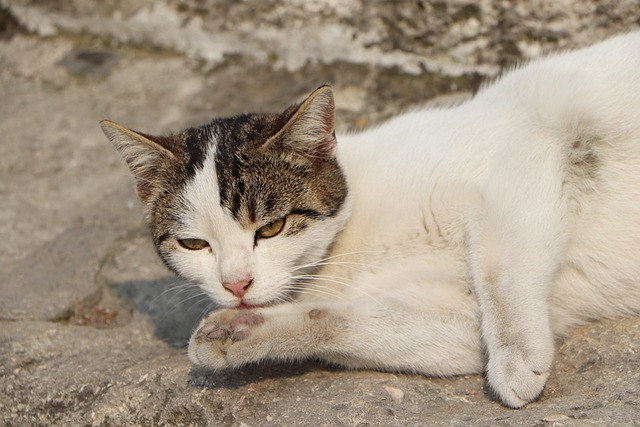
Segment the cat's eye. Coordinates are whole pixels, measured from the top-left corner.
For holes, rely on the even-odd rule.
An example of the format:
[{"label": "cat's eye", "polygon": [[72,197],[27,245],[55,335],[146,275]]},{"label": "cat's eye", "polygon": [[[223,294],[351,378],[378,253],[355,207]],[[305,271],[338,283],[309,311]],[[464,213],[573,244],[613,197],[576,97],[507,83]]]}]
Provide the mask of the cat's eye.
[{"label": "cat's eye", "polygon": [[256,233],[256,237],[261,238],[269,238],[273,237],[277,235],[281,232],[284,227],[285,223],[285,218],[281,218],[266,225],[259,228]]},{"label": "cat's eye", "polygon": [[207,241],[200,239],[186,238],[188,239],[179,239],[177,240],[180,246],[188,250],[200,250],[209,247],[209,245]]}]

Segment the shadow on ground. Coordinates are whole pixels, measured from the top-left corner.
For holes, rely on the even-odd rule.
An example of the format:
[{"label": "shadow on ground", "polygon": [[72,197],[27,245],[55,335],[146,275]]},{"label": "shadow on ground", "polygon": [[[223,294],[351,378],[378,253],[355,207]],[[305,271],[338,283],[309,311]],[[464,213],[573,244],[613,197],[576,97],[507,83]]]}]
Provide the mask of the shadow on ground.
[{"label": "shadow on ground", "polygon": [[130,304],[134,305],[136,309],[148,315],[156,336],[173,347],[180,348],[186,348],[191,334],[202,317],[209,312],[217,308],[215,304],[195,287],[182,279],[174,277],[168,277],[158,280],[130,280],[111,285],[118,295]]},{"label": "shadow on ground", "polygon": [[235,388],[245,387],[253,383],[257,383],[265,380],[300,377],[312,371],[319,370],[327,370],[323,364],[314,362],[307,362],[305,363],[287,364],[267,363],[249,366],[236,370],[215,371],[201,366],[193,366],[189,372],[188,383],[190,386],[210,389]]}]

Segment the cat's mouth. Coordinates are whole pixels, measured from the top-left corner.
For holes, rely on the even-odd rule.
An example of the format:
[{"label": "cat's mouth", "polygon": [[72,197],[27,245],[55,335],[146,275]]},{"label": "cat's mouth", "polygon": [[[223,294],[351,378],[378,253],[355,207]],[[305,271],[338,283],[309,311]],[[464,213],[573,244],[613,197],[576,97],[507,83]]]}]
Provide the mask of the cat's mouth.
[{"label": "cat's mouth", "polygon": [[239,310],[246,310],[258,308],[262,308],[268,305],[266,304],[259,304],[255,305],[244,303],[246,302],[240,302],[235,308]]}]

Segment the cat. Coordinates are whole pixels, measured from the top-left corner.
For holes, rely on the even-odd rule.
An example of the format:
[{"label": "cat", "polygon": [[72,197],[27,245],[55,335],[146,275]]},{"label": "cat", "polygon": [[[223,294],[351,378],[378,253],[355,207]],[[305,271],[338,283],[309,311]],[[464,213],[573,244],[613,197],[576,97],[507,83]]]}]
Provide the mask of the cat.
[{"label": "cat", "polygon": [[359,133],[334,134],[335,105],[331,86],[322,86],[280,114],[241,114],[161,138],[136,132],[106,120],[100,125],[134,174],[157,251],[168,267],[201,287],[221,308],[206,316],[191,337],[188,354],[193,363],[221,370],[267,360],[291,362],[311,358],[350,368],[408,372],[437,376],[483,373],[499,400],[509,408],[521,407],[541,396],[552,365],[555,338],[577,325],[598,318],[637,315],[640,311],[640,31],[619,36],[584,49],[547,56],[512,70],[458,106],[416,109]]}]

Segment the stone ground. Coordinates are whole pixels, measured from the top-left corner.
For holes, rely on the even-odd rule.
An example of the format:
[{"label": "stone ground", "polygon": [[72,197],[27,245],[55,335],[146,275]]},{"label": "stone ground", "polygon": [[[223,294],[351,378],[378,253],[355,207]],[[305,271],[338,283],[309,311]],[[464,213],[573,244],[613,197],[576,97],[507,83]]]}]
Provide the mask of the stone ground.
[{"label": "stone ground", "polygon": [[[405,374],[343,371],[312,363],[294,366],[262,366],[219,375],[191,367],[185,353],[186,340],[197,319],[211,307],[193,288],[166,272],[154,255],[127,170],[98,128],[99,119],[109,118],[154,134],[203,122],[213,116],[252,110],[279,110],[325,81],[335,84],[340,128],[360,128],[434,96],[476,89],[482,77],[494,75],[501,67],[550,47],[581,45],[639,25],[640,9],[635,2],[541,2],[533,13],[524,2],[397,2],[391,9],[382,2],[365,13],[361,2],[313,1],[264,2],[257,13],[244,2],[206,1],[147,1],[69,2],[0,0],[0,424],[9,426],[54,425],[342,426],[471,425],[531,426],[639,425],[640,413],[640,319],[607,320],[576,330],[560,341],[553,375],[541,399],[520,410],[507,410],[492,399],[481,376],[437,379]],[[310,44],[286,44],[298,30]]]}]

